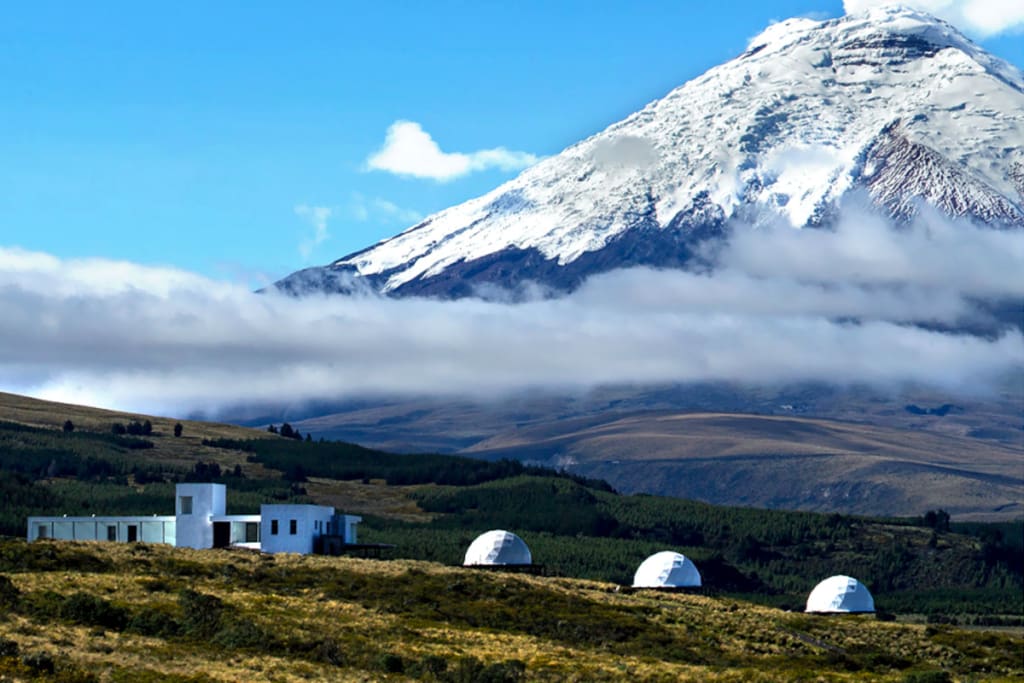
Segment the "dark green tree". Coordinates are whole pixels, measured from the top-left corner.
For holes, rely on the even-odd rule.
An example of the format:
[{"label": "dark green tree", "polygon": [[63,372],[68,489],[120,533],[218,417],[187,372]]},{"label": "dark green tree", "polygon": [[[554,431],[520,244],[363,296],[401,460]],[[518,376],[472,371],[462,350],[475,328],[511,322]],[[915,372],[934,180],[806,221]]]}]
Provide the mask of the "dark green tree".
[{"label": "dark green tree", "polygon": [[182,434],[183,430],[183,426],[180,422],[175,424],[174,429],[174,436],[179,438]]},{"label": "dark green tree", "polygon": [[68,433],[73,432],[75,428],[73,422],[69,419],[64,422],[63,427],[63,432]]}]

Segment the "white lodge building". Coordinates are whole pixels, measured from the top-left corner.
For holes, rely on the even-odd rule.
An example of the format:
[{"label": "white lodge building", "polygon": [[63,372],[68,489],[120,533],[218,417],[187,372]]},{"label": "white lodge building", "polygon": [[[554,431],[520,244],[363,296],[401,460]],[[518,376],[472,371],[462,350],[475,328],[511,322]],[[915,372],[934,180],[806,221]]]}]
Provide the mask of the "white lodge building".
[{"label": "white lodge building", "polygon": [[209,483],[183,483],[176,486],[174,516],[56,517],[28,517],[27,534],[28,541],[49,538],[63,540],[160,543],[199,549],[230,547],[244,547],[270,553],[287,552],[306,554],[317,552],[327,543],[347,545],[357,545],[356,528],[362,517],[337,513],[333,507],[299,504],[263,504],[258,515],[226,515],[226,485]]}]

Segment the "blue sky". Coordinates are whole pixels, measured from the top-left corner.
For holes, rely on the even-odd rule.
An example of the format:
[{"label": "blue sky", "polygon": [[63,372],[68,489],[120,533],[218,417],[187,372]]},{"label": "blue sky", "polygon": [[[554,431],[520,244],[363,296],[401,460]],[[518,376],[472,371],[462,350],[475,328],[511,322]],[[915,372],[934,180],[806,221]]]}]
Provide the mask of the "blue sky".
[{"label": "blue sky", "polygon": [[[40,2],[6,6],[0,25],[0,243],[62,257],[102,257],[176,266],[210,276],[255,284],[305,266],[328,262],[405,228],[417,218],[479,194],[514,174],[515,154],[549,155],[613,122],[712,66],[735,56],[771,21],[798,15],[840,16],[843,2],[565,2],[296,3],[182,2],[173,4]],[[429,137],[447,153],[505,149],[487,158],[507,161],[503,171],[472,155],[462,161],[481,168],[444,181],[391,174],[386,159],[370,164],[389,130]],[[1024,35],[1012,32],[985,38],[976,30],[972,35],[989,50],[1019,66],[1024,65]],[[419,127],[391,128],[398,121],[415,122]],[[951,6],[959,0],[918,0]]]}]

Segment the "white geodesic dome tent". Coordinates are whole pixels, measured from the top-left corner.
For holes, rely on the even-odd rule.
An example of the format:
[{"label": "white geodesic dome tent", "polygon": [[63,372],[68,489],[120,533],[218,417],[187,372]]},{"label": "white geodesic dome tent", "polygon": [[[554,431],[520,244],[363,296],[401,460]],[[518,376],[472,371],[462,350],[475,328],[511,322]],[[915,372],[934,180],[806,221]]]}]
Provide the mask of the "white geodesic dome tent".
[{"label": "white geodesic dome tent", "polygon": [[875,611],[873,598],[867,588],[856,579],[843,575],[837,575],[824,580],[813,589],[808,598],[805,612],[814,613],[869,613]]},{"label": "white geodesic dome tent", "polygon": [[470,545],[465,555],[464,566],[492,565],[532,565],[532,558],[530,550],[523,540],[515,534],[504,530],[491,530],[477,537]]},{"label": "white geodesic dome tent", "polygon": [[667,588],[700,587],[702,583],[700,574],[693,562],[680,553],[669,551],[664,551],[652,555],[642,562],[634,574],[633,587],[644,588]]}]

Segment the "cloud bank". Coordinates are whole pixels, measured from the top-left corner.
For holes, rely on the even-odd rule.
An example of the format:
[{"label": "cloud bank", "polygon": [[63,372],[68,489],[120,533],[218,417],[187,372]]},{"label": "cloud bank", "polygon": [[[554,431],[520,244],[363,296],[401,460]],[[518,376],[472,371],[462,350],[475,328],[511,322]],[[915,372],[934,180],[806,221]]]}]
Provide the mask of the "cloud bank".
[{"label": "cloud bank", "polygon": [[737,227],[731,243],[714,256],[720,266],[710,273],[629,269],[594,277],[570,296],[514,304],[480,300],[385,299],[373,295],[291,298],[276,294],[256,295],[241,287],[173,269],[102,260],[61,260],[45,254],[0,247],[0,390],[128,410],[178,414],[192,410],[215,412],[219,406],[411,394],[490,396],[529,388],[574,389],[603,384],[729,380],[754,384],[814,380],[886,384],[913,382],[949,389],[978,388],[1024,366],[1024,337],[1014,328],[987,337],[941,331],[976,316],[977,298],[1024,298],[1024,235],[929,219],[897,232],[869,215],[849,215],[835,231]]},{"label": "cloud bank", "polygon": [[520,170],[537,162],[540,158],[527,152],[515,151],[500,147],[467,153],[444,152],[428,133],[416,122],[400,120],[389,126],[383,147],[368,158],[366,164],[368,169],[389,172],[397,175],[446,182],[479,171],[495,168],[505,171]]},{"label": "cloud bank", "polygon": [[844,0],[844,10],[849,14],[880,6],[901,5],[924,11],[943,19],[968,32],[984,37],[1006,32],[1024,31],[1024,3],[1019,0]]}]

